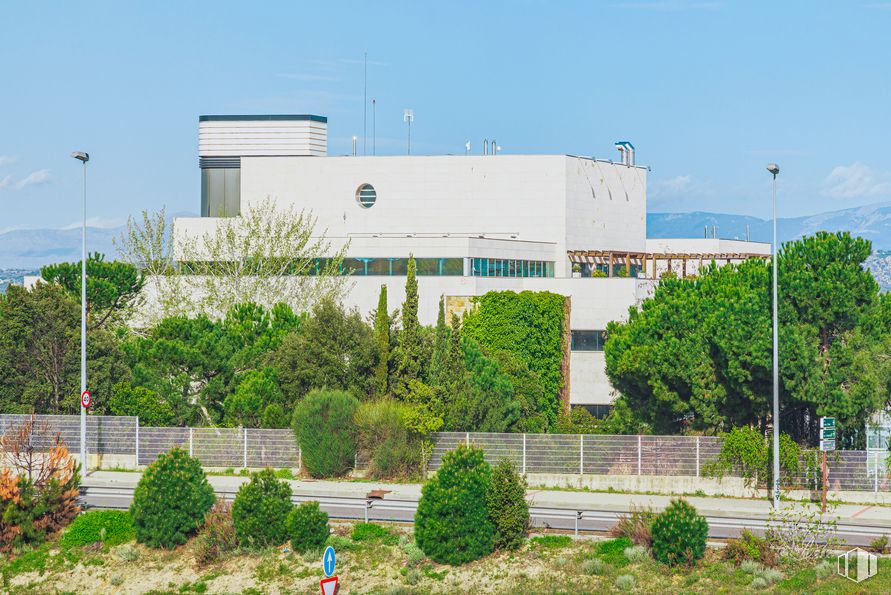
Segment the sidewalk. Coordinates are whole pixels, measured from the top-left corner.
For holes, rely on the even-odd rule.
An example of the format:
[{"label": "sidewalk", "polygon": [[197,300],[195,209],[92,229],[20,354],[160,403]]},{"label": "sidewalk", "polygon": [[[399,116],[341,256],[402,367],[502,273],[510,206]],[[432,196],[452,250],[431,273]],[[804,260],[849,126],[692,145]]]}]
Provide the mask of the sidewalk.
[{"label": "sidewalk", "polygon": [[[575,510],[594,510],[614,512],[628,512],[632,506],[652,508],[656,512],[668,506],[674,496],[549,490],[529,490],[526,495],[533,506],[543,508],[561,508]],[[383,496],[385,500],[406,500],[417,501],[421,494],[421,484],[410,483],[360,482],[317,480],[289,480],[294,494],[352,498],[365,498],[371,491],[380,490],[387,492]],[[716,517],[745,517],[755,519],[768,519],[772,503],[766,500],[759,500],[713,497],[685,497],[703,516]],[[878,527],[888,527],[891,533],[891,507],[887,507],[853,504],[841,504],[834,510],[834,516],[843,523]],[[141,477],[141,473],[96,471],[89,474],[83,482],[84,486],[123,487],[134,487]],[[211,475],[207,477],[216,490],[235,491],[250,478],[242,476],[217,476]],[[792,502],[783,505],[792,506]]]}]

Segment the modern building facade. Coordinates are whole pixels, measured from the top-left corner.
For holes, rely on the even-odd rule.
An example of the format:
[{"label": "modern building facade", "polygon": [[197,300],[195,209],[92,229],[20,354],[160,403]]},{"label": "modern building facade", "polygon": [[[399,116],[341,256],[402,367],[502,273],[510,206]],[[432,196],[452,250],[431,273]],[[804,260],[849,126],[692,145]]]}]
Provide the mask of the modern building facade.
[{"label": "modern building facade", "polygon": [[288,116],[202,116],[199,120],[199,160],[202,181],[201,218],[176,218],[174,228],[176,237],[197,236],[215,230],[221,217],[238,216],[268,198],[285,208],[311,211],[333,248],[348,246],[344,266],[352,276],[352,288],[345,303],[367,313],[376,308],[380,285],[387,285],[391,304],[404,300],[404,275],[409,254],[417,260],[420,299],[419,316],[423,324],[435,323],[440,295],[454,305],[493,290],[553,291],[571,298],[570,402],[603,415],[614,397],[605,373],[603,330],[609,321],[626,317],[629,308],[651,292],[657,278],[667,270],[691,275],[706,262],[736,262],[752,256],[769,255],[769,244],[716,240],[646,240],[647,168],[635,165],[631,143],[621,143],[622,163],[571,155],[327,156],[327,119],[318,115]]}]

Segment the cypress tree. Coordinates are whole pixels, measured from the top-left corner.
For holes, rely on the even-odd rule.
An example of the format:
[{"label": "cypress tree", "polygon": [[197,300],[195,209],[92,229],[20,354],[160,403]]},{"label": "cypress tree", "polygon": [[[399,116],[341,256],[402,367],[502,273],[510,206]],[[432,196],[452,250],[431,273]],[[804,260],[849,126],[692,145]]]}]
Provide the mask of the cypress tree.
[{"label": "cypress tree", "polygon": [[410,381],[419,379],[421,364],[421,346],[420,327],[418,319],[418,290],[416,276],[416,264],[414,258],[410,255],[407,267],[406,296],[402,311],[402,329],[400,335],[400,355],[398,369],[398,385],[394,387],[396,392],[402,396],[407,393]]},{"label": "cypress tree", "polygon": [[378,395],[383,395],[387,393],[388,383],[388,371],[390,351],[390,322],[387,310],[388,306],[387,299],[387,287],[384,283],[381,287],[374,325],[374,333],[377,350],[378,361],[375,370],[375,386]]},{"label": "cypress tree", "polygon": [[444,301],[444,297],[440,296],[439,307],[437,322],[435,332],[433,350],[430,368],[430,381],[433,386],[442,386],[446,380],[445,371],[449,350],[449,328],[445,321]]}]

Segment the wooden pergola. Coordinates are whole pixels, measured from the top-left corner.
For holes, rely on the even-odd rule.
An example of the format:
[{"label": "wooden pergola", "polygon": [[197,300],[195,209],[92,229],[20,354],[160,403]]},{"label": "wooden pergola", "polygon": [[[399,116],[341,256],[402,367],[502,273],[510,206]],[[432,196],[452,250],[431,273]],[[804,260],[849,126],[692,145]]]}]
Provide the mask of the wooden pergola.
[{"label": "wooden pergola", "polygon": [[680,263],[680,277],[687,277],[687,261],[698,262],[697,270],[701,270],[704,263],[725,261],[725,263],[740,262],[754,258],[768,260],[772,257],[768,254],[740,252],[728,253],[655,253],[600,250],[571,250],[566,253],[573,264],[584,264],[607,265],[607,277],[612,277],[615,266],[624,264],[626,275],[630,276],[631,266],[638,266],[643,273],[649,278],[656,278],[658,263],[666,263],[667,271],[673,271],[673,263]]}]

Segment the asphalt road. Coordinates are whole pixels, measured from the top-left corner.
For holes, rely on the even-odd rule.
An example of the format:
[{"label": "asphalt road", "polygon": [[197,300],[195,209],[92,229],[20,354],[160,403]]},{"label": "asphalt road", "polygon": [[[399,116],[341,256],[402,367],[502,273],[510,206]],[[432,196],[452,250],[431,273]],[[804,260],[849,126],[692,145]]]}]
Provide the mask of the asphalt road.
[{"label": "asphalt road", "polygon": [[[412,524],[418,501],[408,500],[372,499],[349,497],[336,497],[302,494],[293,494],[292,499],[295,503],[307,501],[318,501],[321,507],[332,519],[400,522]],[[577,510],[557,508],[539,508],[534,506],[529,509],[533,527],[583,534],[606,533],[616,522],[621,512],[602,510]],[[129,507],[133,494],[133,487],[82,486],[81,491],[81,501],[85,508],[124,509]],[[759,534],[763,533],[767,522],[762,518],[748,518],[728,516],[706,516],[709,526],[709,537],[713,539],[736,537],[741,530],[747,528]],[[837,535],[848,546],[867,545],[877,537],[891,533],[891,528],[840,522],[837,528]],[[232,501],[236,495],[234,491],[216,490],[218,496]]]}]

